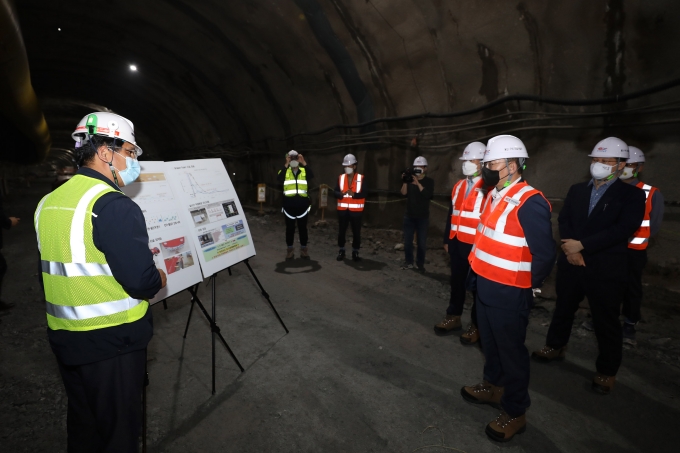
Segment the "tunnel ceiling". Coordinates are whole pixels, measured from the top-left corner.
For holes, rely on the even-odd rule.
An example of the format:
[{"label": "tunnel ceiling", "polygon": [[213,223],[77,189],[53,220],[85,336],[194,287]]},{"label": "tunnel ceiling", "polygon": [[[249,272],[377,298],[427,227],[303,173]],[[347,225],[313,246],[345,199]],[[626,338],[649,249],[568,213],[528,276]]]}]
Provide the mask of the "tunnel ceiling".
[{"label": "tunnel ceiling", "polygon": [[[678,77],[677,44],[680,40],[680,1],[575,0],[566,2],[486,0],[266,0],[68,1],[23,0],[16,3],[30,63],[33,83],[51,130],[54,149],[71,147],[70,133],[79,119],[92,110],[107,108],[131,119],[150,158],[179,158],[198,149],[235,149],[284,148],[291,142],[262,139],[280,138],[337,124],[363,122],[378,118],[462,110],[487,103],[508,94],[523,93],[546,97],[577,99],[597,98],[638,90]],[[138,67],[137,73],[129,70],[131,63]]]}]

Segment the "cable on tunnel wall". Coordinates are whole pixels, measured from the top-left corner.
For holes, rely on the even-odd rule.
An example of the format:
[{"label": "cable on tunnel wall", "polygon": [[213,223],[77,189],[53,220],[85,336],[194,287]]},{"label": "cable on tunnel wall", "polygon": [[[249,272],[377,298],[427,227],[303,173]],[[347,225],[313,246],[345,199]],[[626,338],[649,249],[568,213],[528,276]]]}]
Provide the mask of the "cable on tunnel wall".
[{"label": "cable on tunnel wall", "polygon": [[[593,125],[558,125],[537,126],[535,122],[582,120],[639,114],[648,115],[677,112],[679,100],[609,112],[573,112],[517,111],[457,124],[376,130],[357,134],[338,134],[325,139],[316,140],[315,137],[336,129],[354,129],[382,123],[436,118],[441,119],[460,117],[477,113],[511,101],[528,101],[561,106],[598,106],[623,102],[639,98],[680,86],[680,77],[659,85],[627,94],[595,99],[570,100],[520,94],[507,96],[477,107],[461,111],[438,114],[428,113],[398,117],[382,118],[356,124],[330,126],[314,132],[303,132],[283,138],[264,138],[250,143],[285,142],[298,138],[298,142],[292,146],[299,151],[319,153],[329,153],[337,150],[362,146],[394,146],[406,149],[407,144],[401,141],[391,143],[390,139],[411,138],[416,135],[422,138],[435,138],[440,135],[438,142],[433,144],[421,143],[418,148],[435,152],[477,140],[482,140],[498,134],[522,131],[554,129],[582,129],[651,126],[680,122],[680,117],[656,121],[637,121],[633,123],[610,123]],[[251,146],[245,146],[245,142],[234,144],[221,142],[211,145],[179,150],[175,152],[196,157],[221,156],[237,159],[247,155],[257,155],[276,154],[280,151],[267,146],[268,149],[258,149]],[[494,133],[451,143],[451,138],[444,140],[446,134],[457,134],[469,132],[475,129],[496,128],[500,125],[509,125],[517,123],[535,123],[524,127],[510,128],[498,128]],[[540,116],[537,118],[515,118],[530,115]],[[505,118],[511,118],[505,121],[496,121]]]}]

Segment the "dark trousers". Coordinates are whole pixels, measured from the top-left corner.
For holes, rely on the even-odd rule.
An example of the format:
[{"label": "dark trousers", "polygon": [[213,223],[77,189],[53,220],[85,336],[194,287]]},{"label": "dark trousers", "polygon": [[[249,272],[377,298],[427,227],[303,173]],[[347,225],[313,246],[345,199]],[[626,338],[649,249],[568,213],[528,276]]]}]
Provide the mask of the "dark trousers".
[{"label": "dark trousers", "polygon": [[569,340],[575,315],[581,301],[587,296],[589,302],[595,334],[598,341],[599,353],[596,362],[597,371],[608,376],[616,376],[622,359],[622,327],[619,321],[621,302],[626,290],[626,284],[618,280],[605,279],[597,276],[589,276],[583,267],[566,264],[558,266],[556,277],[556,306],[546,339],[546,344],[553,348],[560,348],[566,345]]},{"label": "dark trousers", "polygon": [[647,250],[640,250],[628,249],[628,281],[627,290],[623,299],[623,314],[628,322],[635,323],[639,322],[641,318],[641,307],[643,295],[642,276],[643,271],[647,263]]},{"label": "dark trousers", "polygon": [[429,224],[429,218],[412,218],[405,215],[403,223],[404,244],[405,260],[407,264],[413,264],[413,246],[414,234],[417,234],[417,247],[416,264],[420,266],[424,265],[426,248],[427,232]]},{"label": "dark trousers", "polygon": [[138,350],[109,359],[79,366],[67,366],[58,361],[60,370],[68,399],[67,428],[69,453],[84,453],[103,452],[120,453],[137,452],[141,427],[141,406],[146,360],[146,350]]},{"label": "dark trousers", "polygon": [[353,213],[349,211],[338,211],[339,230],[338,239],[338,247],[344,248],[346,241],[346,232],[349,225],[351,225],[352,234],[353,236],[352,249],[358,251],[360,247],[361,240],[360,235],[361,235],[362,217],[361,213]]},{"label": "dark trousers", "polygon": [[[530,372],[530,358],[529,353],[525,345],[525,341],[530,309],[504,309],[486,305],[480,300],[493,295],[486,295],[480,291],[476,300],[478,327],[483,350],[485,356],[484,379],[494,385],[504,387],[504,393],[501,399],[501,407],[512,417],[517,417],[525,413],[530,404],[530,399],[528,391]],[[525,298],[532,296],[522,291],[521,297]],[[509,305],[521,305],[509,300]],[[530,294],[532,289],[527,290]]]},{"label": "dark trousers", "polygon": [[293,247],[294,243],[294,239],[296,224],[299,230],[299,236],[300,246],[307,247],[308,237],[307,222],[308,216],[306,213],[303,217],[295,218],[291,219],[287,214],[285,218],[286,222],[286,243],[288,247]]},{"label": "dark trousers", "polygon": [[6,274],[8,268],[7,263],[1,252],[0,255],[0,298],[2,294],[2,286],[5,274]]},{"label": "dark trousers", "polygon": [[[468,258],[472,245],[460,241],[456,238],[449,241],[448,251],[450,259],[451,274],[450,277],[450,287],[451,289],[449,305],[446,311],[447,315],[460,316],[463,311],[466,294],[466,283],[470,267]],[[476,292],[473,291],[473,302],[471,314],[472,323],[477,326],[476,301]]]}]

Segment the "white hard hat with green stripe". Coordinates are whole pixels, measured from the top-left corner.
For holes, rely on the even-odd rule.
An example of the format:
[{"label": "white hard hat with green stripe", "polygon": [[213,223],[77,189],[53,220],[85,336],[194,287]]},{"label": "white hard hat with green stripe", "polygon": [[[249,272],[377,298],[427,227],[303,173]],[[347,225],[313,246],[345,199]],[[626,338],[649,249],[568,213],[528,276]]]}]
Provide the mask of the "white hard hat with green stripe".
[{"label": "white hard hat with green stripe", "polygon": [[123,140],[135,146],[137,156],[142,155],[142,150],[136,143],[133,123],[127,119],[119,115],[108,112],[94,112],[87,115],[81,119],[72,135],[74,140],[83,144],[89,141],[89,137],[93,135]]}]

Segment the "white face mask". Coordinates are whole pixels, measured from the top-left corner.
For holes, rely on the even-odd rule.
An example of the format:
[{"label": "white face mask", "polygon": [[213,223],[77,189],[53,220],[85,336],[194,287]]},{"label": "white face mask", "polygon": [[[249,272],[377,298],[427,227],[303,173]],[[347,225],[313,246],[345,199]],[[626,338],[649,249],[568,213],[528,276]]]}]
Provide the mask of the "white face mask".
[{"label": "white face mask", "polygon": [[591,175],[594,179],[599,180],[606,178],[613,173],[614,166],[608,165],[603,164],[598,162],[599,163],[591,163],[590,170]]},{"label": "white face mask", "polygon": [[353,173],[354,171],[355,170],[351,167],[345,167],[344,169],[345,173],[349,175]]},{"label": "white face mask", "polygon": [[621,175],[620,176],[621,179],[629,179],[634,177],[635,175],[635,168],[627,167],[625,167]]},{"label": "white face mask", "polygon": [[291,160],[289,165],[291,166],[289,167],[295,168],[299,166],[299,162],[296,160]]},{"label": "white face mask", "polygon": [[465,161],[462,166],[462,170],[464,175],[467,176],[475,176],[478,172],[478,165],[470,161]]}]

